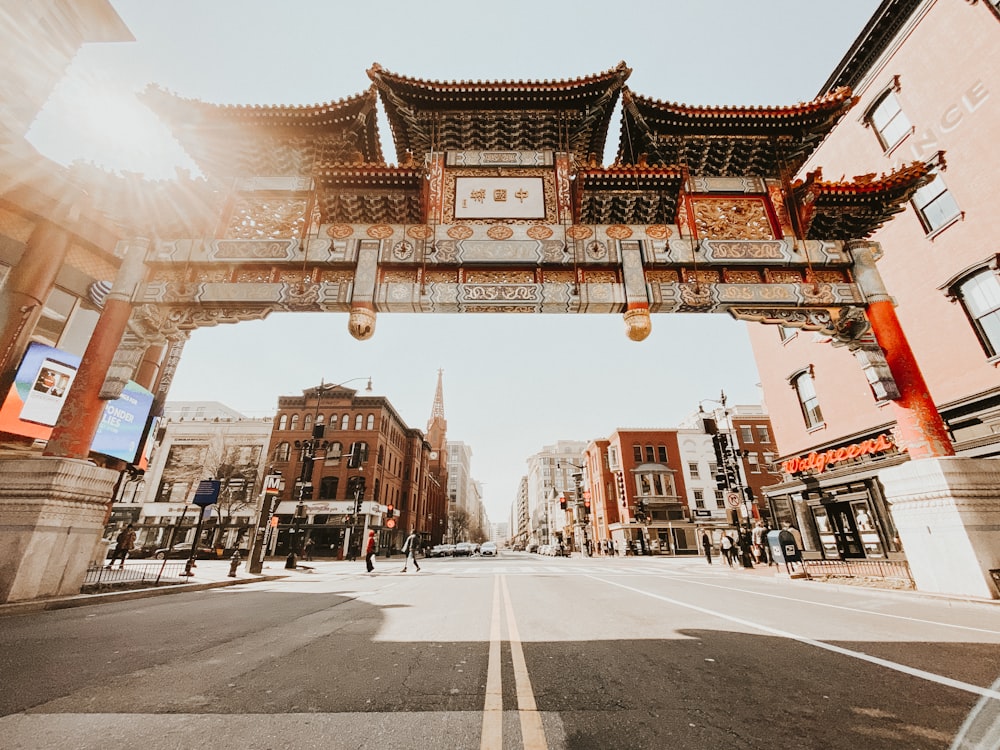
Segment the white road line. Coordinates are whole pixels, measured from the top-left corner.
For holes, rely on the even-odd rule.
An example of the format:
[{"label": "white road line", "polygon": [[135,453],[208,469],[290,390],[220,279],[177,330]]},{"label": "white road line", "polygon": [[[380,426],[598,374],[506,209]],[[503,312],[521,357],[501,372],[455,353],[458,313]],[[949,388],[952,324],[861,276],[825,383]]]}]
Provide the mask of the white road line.
[{"label": "white road line", "polygon": [[501,669],[501,606],[499,577],[494,586],[492,611],[490,625],[490,642],[485,700],[481,736],[481,750],[501,750],[503,746],[502,738],[503,710]]},{"label": "white road line", "polygon": [[848,649],[747,620],[653,593],[595,576],[589,576],[595,580],[656,599],[767,633],[870,663],[898,672],[973,694],[1000,700],[1000,691],[982,687],[900,664],[884,659]]},{"label": "white road line", "polygon": [[994,635],[1000,635],[1000,631],[957,624],[880,612],[878,611],[845,606],[805,599],[749,590],[741,588],[698,581],[686,581],[691,584],[702,586],[772,598],[807,604],[869,615],[943,627],[970,631]]},{"label": "white road line", "polygon": [[547,750],[547,745],[540,715],[537,708],[523,652],[516,622],[505,577],[500,575],[499,580],[502,588],[514,674],[523,745],[525,750]]}]

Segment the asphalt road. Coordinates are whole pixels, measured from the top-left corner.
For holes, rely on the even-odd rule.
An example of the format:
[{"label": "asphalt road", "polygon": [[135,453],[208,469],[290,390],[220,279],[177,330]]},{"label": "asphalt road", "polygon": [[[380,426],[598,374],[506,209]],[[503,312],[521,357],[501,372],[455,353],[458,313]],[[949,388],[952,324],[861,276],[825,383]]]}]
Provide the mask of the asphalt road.
[{"label": "asphalt road", "polygon": [[401,574],[399,561],[379,560],[376,575],[365,575],[362,563],[316,563],[313,572],[293,572],[280,580],[60,610],[0,617],[0,748],[15,748],[411,748],[444,749],[669,748],[675,750],[842,748],[997,748],[1000,740],[981,737],[1000,714],[1000,605],[960,602],[776,578],[768,571],[747,572],[693,559],[565,559],[506,552],[499,558],[422,560],[422,572]]}]

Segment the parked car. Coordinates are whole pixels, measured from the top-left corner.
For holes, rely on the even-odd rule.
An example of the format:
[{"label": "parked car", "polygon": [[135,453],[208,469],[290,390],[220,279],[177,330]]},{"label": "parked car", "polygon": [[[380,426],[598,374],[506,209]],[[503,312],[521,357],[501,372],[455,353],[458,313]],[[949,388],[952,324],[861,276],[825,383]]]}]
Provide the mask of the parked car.
[{"label": "parked car", "polygon": [[[162,548],[156,549],[153,555],[156,559],[185,559],[190,558],[193,544],[189,542],[181,542],[170,548]],[[196,556],[199,559],[213,559],[217,557],[216,551],[212,548],[206,547],[199,547]]]},{"label": "parked car", "polygon": [[453,556],[471,556],[474,551],[474,545],[468,542],[461,542],[455,545]]},{"label": "parked car", "polygon": [[488,541],[482,544],[480,548],[480,554],[483,556],[497,556],[498,552],[497,545],[493,542]]},{"label": "parked car", "polygon": [[428,552],[428,557],[439,557],[452,556],[454,552],[454,545],[450,544],[439,544],[431,548]]},{"label": "parked car", "polygon": [[526,548],[526,551],[530,553],[537,553],[539,549],[539,545],[536,543],[529,543]]}]

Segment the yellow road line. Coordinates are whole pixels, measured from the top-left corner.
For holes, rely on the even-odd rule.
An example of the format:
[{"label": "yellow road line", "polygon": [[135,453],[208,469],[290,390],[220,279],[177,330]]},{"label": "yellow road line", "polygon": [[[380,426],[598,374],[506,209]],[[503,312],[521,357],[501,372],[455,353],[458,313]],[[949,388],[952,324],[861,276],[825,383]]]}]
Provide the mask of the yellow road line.
[{"label": "yellow road line", "polygon": [[502,739],[503,707],[501,673],[501,614],[499,577],[495,581],[490,629],[490,642],[486,689],[481,738],[481,750],[502,750]]},{"label": "yellow road line", "polygon": [[547,746],[540,714],[538,713],[515,619],[505,576],[498,576],[503,594],[514,673],[519,715],[521,726],[524,750],[547,750]]}]

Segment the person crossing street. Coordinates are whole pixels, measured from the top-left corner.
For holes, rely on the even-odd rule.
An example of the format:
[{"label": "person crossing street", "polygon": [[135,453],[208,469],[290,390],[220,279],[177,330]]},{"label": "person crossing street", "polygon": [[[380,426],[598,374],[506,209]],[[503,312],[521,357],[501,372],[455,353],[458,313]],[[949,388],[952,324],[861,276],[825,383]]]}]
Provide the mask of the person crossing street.
[{"label": "person crossing street", "polygon": [[409,535],[405,541],[402,550],[406,556],[403,568],[401,572],[407,572],[408,566],[411,561],[416,571],[421,570],[416,560],[416,553],[420,544],[419,536],[415,534],[415,529],[411,527]]}]

